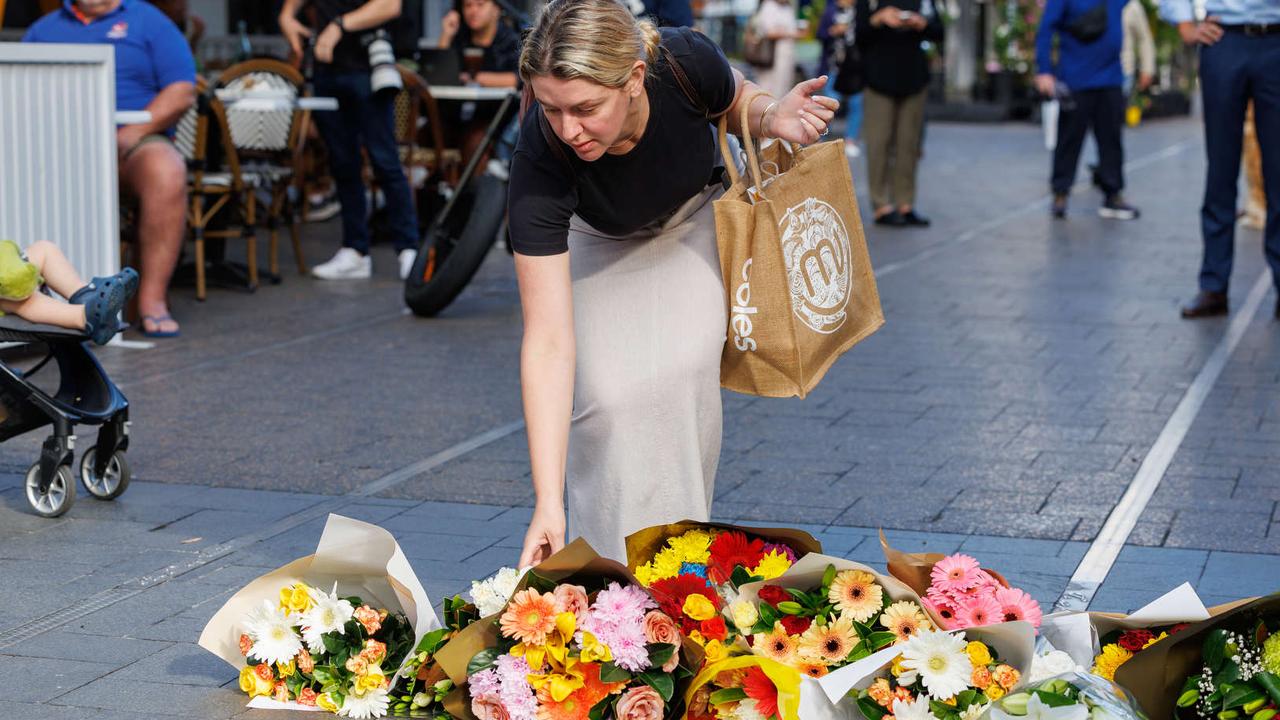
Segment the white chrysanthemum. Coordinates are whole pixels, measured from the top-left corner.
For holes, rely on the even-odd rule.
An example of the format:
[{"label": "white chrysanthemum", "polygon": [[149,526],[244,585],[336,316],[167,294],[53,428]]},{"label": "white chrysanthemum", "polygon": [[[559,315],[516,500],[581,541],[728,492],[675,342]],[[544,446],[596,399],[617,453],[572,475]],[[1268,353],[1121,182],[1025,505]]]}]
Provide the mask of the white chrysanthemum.
[{"label": "white chrysanthemum", "polygon": [[953,635],[947,632],[922,630],[900,646],[902,654],[902,667],[917,672],[930,696],[938,700],[949,698],[967,689],[973,668],[966,650],[966,641],[962,635]]},{"label": "white chrysanthemum", "polygon": [[268,600],[263,600],[262,604],[249,615],[245,622],[246,633],[253,643],[248,655],[270,664],[289,662],[302,648],[302,644],[289,617],[279,607]]},{"label": "white chrysanthemum", "polygon": [[471,589],[472,599],[482,617],[492,615],[502,610],[522,577],[523,573],[513,568],[502,568],[493,576],[483,581],[473,581]]},{"label": "white chrysanthemum", "polygon": [[1077,670],[1078,666],[1068,653],[1058,650],[1054,650],[1042,655],[1033,656],[1028,681],[1029,683],[1036,684],[1056,676]]},{"label": "white chrysanthemum", "polygon": [[960,720],[977,720],[990,705],[990,703],[974,703],[960,713]]},{"label": "white chrysanthemum", "polygon": [[388,691],[384,688],[377,688],[366,692],[362,695],[350,694],[345,696],[343,703],[336,714],[340,716],[360,719],[375,718],[381,717],[387,714],[389,703]]},{"label": "white chrysanthemum", "polygon": [[303,639],[312,653],[319,653],[325,650],[321,636],[330,632],[345,634],[345,624],[353,617],[354,607],[347,601],[336,596],[336,582],[331,593],[325,593],[317,588],[309,588],[314,606],[300,617],[300,623],[302,627]]},{"label": "white chrysanthemum", "polygon": [[915,700],[910,702],[900,699],[895,699],[892,708],[894,717],[898,720],[937,720],[930,710],[929,698],[922,695]]}]

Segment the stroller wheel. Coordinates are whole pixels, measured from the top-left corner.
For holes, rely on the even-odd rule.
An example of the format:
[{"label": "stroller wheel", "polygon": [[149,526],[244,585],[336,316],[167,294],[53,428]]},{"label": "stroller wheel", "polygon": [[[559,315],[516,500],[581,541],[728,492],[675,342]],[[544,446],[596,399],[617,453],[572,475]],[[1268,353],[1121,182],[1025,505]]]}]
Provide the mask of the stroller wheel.
[{"label": "stroller wheel", "polygon": [[86,490],[94,497],[101,500],[112,500],[120,496],[127,489],[131,476],[131,471],[123,452],[117,451],[112,455],[102,476],[96,476],[95,469],[97,450],[95,445],[84,451],[80,464],[80,478]]},{"label": "stroller wheel", "polygon": [[75,499],[75,483],[70,467],[66,465],[59,465],[46,491],[40,492],[40,468],[38,462],[31,466],[26,475],[25,486],[27,498],[33,510],[39,515],[50,518],[60,516],[70,508]]}]

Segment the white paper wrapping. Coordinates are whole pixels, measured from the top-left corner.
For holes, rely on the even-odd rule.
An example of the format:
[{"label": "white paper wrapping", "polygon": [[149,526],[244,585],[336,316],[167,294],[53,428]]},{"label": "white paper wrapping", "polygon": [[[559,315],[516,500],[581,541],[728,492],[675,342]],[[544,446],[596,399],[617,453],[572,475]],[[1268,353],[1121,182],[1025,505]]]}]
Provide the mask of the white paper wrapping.
[{"label": "white paper wrapping", "polygon": [[1190,584],[1185,582],[1129,615],[1092,612],[1063,612],[1046,615],[1042,620],[1041,633],[1057,649],[1067,652],[1077,664],[1085,668],[1092,667],[1094,659],[1101,651],[1100,638],[1118,628],[1131,629],[1148,628],[1185,622],[1198,622],[1209,618],[1210,614]]}]

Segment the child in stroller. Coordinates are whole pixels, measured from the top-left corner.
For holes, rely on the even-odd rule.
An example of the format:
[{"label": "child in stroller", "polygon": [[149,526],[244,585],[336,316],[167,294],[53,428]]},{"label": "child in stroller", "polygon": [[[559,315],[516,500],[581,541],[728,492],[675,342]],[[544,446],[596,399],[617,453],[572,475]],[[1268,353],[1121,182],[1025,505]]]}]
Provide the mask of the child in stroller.
[{"label": "child in stroller", "polygon": [[[113,500],[129,486],[130,470],[124,455],[129,443],[128,401],[111,381],[85,343],[86,337],[103,346],[119,331],[118,317],[127,299],[137,291],[138,274],[130,269],[85,283],[55,244],[41,240],[28,247],[25,254],[12,241],[0,240],[0,339],[34,347],[47,346],[49,353],[32,368],[22,371],[0,361],[0,442],[50,424],[53,432],[43,443],[39,460],[28,469],[24,484],[28,503],[37,514],[53,518],[67,511],[74,500],[76,483],[72,469],[77,423],[100,427],[96,444],[83,451],[79,468],[80,479],[86,490],[97,499]],[[59,377],[56,391],[45,391],[32,380],[51,359],[56,361]],[[43,287],[68,299],[64,302],[40,291]]]},{"label": "child in stroller", "polygon": [[[138,290],[138,274],[131,268],[126,268],[111,277],[96,277],[87,285],[56,245],[48,241],[39,241],[29,246],[24,254],[12,240],[0,240],[0,311],[18,316],[31,322],[84,331],[97,345],[105,345],[119,330],[118,317],[126,301]],[[42,285],[68,299],[65,303],[38,291]]]}]

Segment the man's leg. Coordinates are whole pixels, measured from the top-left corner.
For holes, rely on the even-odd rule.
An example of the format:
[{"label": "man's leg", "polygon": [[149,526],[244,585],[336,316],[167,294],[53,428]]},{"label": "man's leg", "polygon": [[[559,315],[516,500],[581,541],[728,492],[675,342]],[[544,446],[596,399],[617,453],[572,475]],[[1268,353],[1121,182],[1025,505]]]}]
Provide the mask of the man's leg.
[{"label": "man's leg", "polygon": [[1204,111],[1205,137],[1208,165],[1201,220],[1204,249],[1199,285],[1202,291],[1221,293],[1227,292],[1233,262],[1237,193],[1248,82],[1247,64],[1248,48],[1241,42],[1250,39],[1236,33],[1226,33],[1218,43],[1200,49],[1200,69]]},{"label": "man's leg", "polygon": [[418,245],[416,213],[409,185],[400,161],[396,142],[394,112],[394,93],[385,92],[369,96],[362,118],[362,132],[374,174],[385,196],[388,222],[396,251],[416,249]]},{"label": "man's leg", "polygon": [[176,332],[180,328],[169,316],[167,300],[168,286],[179,257],[185,232],[185,214],[187,206],[185,161],[173,146],[163,142],[150,142],[136,149],[124,161],[121,174],[125,185],[139,199],[138,226],[140,284],[138,291],[138,310],[143,319],[143,329],[149,332]]},{"label": "man's leg", "polygon": [[877,216],[893,209],[890,202],[888,167],[888,158],[893,130],[891,126],[894,118],[893,99],[868,89],[864,93],[866,97],[865,104],[865,145],[868,167],[870,191],[874,211]]},{"label": "man's leg", "polygon": [[[326,146],[331,174],[334,180],[341,209],[343,233],[343,246],[351,248],[364,255],[368,254],[369,244],[363,163],[360,151],[360,138],[361,116],[367,109],[362,101],[367,96],[368,74],[340,73],[324,70],[315,74],[315,92],[320,96],[331,96],[338,99],[340,109],[329,112],[317,112],[312,115]],[[366,91],[360,92],[359,86],[362,81]]]},{"label": "man's leg", "polygon": [[1099,162],[1096,175],[1099,186],[1108,197],[1117,194],[1124,188],[1122,130],[1124,121],[1125,99],[1120,88],[1104,88],[1092,92],[1094,96],[1092,119],[1094,136],[1098,144]]},{"label": "man's leg", "polygon": [[[1092,105],[1089,91],[1072,92],[1071,101],[1063,101],[1058,120],[1057,142],[1053,153],[1051,183],[1052,192],[1056,195],[1068,195],[1074,182],[1080,153],[1088,127]],[[1074,103],[1074,107],[1067,109],[1068,103]]]},{"label": "man's leg", "polygon": [[[1273,274],[1273,281],[1280,292],[1280,74],[1275,69],[1280,66],[1280,36],[1272,36],[1247,39],[1258,41],[1250,53],[1250,70],[1254,104],[1254,119],[1260,152],[1267,218],[1264,233],[1265,255]],[[1277,302],[1277,317],[1280,317],[1280,302]]]}]

